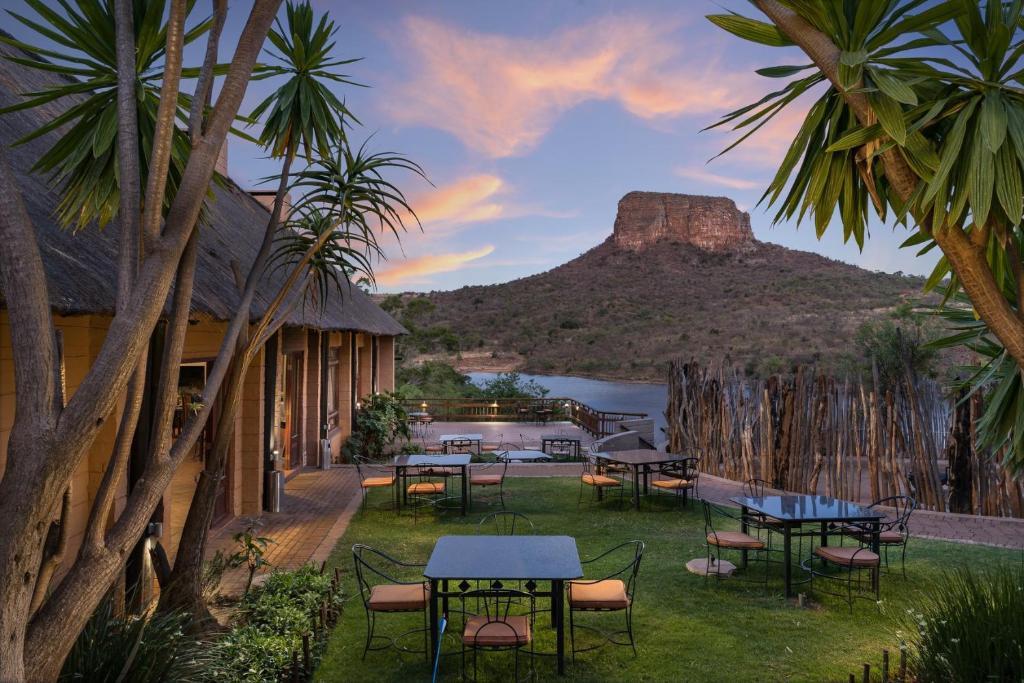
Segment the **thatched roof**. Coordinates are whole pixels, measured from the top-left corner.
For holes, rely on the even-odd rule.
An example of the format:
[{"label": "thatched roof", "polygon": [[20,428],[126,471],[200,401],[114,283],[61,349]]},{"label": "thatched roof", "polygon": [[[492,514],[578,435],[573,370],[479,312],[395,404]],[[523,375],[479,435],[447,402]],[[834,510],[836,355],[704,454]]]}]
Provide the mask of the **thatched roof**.
[{"label": "thatched roof", "polygon": [[[59,202],[59,195],[46,178],[31,172],[33,163],[54,143],[55,135],[48,135],[16,147],[11,144],[72,104],[69,98],[34,109],[0,116],[0,143],[6,147],[6,157],[19,183],[27,210],[36,228],[47,276],[51,305],[55,313],[67,315],[86,314],[112,314],[115,300],[118,226],[114,220],[102,230],[93,225],[75,234],[60,227],[52,212]],[[254,260],[269,215],[265,207],[231,181],[224,188],[215,188],[213,199],[208,201],[209,223],[201,228],[192,310],[196,319],[228,320],[237,309],[239,300],[231,265],[235,261],[245,273]],[[329,330],[359,331],[382,335],[406,334],[406,330],[357,287],[351,286],[340,292],[333,288],[326,306],[293,306],[287,324]],[[60,77],[33,70],[3,59],[5,55],[21,52],[0,43],[0,108],[21,100],[20,93],[45,89]],[[252,317],[258,317],[279,290],[286,274],[282,270],[266,274],[252,305]],[[0,308],[4,297],[0,291]]]}]

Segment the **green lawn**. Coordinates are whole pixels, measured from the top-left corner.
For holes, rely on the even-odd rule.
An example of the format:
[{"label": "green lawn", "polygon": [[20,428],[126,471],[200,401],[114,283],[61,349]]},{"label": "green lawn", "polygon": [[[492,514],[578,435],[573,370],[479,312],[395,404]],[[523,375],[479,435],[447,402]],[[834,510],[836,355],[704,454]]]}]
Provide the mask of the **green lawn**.
[{"label": "green lawn", "polygon": [[[647,543],[636,592],[634,626],[639,648],[636,658],[628,647],[610,646],[578,655],[575,663],[568,663],[566,680],[597,681],[844,681],[866,661],[878,666],[883,648],[895,649],[900,619],[943,568],[1019,560],[1019,554],[995,548],[921,540],[911,540],[905,581],[896,570],[882,576],[882,604],[857,599],[852,616],[842,600],[817,594],[814,607],[803,610],[783,600],[780,569],[766,593],[757,585],[703,579],[684,570],[686,560],[704,556],[703,521],[698,503],[681,512],[665,497],[645,501],[643,510],[619,509],[612,503],[577,505],[578,482],[573,479],[511,478],[506,483],[506,508],[527,514],[541,534],[573,535],[584,560],[622,541],[637,538]],[[316,679],[327,681],[429,681],[429,669],[423,659],[390,651],[371,652],[361,661],[366,618],[356,591],[350,546],[356,542],[378,547],[399,558],[426,562],[439,535],[476,533],[477,521],[490,510],[482,505],[464,518],[454,513],[421,516],[415,525],[412,516],[369,508],[357,514],[329,561],[343,570],[345,594],[352,596],[327,648]],[[511,653],[501,652],[482,655],[479,681],[510,680]],[[397,633],[411,627],[422,617],[391,614],[378,620],[378,633]],[[553,650],[553,633],[546,615],[537,619],[538,649]],[[553,657],[537,657],[537,680],[556,680]],[[460,680],[459,656],[442,659],[442,680]],[[584,616],[584,622],[619,626],[621,613]],[[446,651],[457,652],[457,622],[445,644]],[[384,500],[383,496],[370,499],[371,504]]]}]

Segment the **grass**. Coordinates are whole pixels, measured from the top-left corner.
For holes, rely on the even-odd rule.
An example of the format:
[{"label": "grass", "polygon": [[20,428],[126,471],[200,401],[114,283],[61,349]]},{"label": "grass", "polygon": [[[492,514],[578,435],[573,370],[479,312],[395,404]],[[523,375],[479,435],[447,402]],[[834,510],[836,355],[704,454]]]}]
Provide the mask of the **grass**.
[{"label": "grass", "polygon": [[[698,504],[681,511],[666,497],[645,500],[640,512],[611,502],[577,505],[578,484],[574,478],[510,478],[506,484],[506,508],[527,514],[540,534],[573,535],[584,560],[622,541],[637,538],[647,543],[636,592],[634,625],[639,653],[635,658],[628,647],[610,646],[578,655],[575,664],[568,662],[566,681],[675,681],[679,680],[764,681],[844,681],[865,662],[880,665],[882,648],[897,650],[900,617],[921,602],[921,596],[945,568],[1019,561],[1019,553],[990,547],[911,539],[905,580],[897,569],[882,576],[882,602],[857,600],[852,615],[843,601],[816,592],[814,607],[802,609],[782,599],[781,570],[771,578],[767,594],[757,585],[704,579],[686,572],[685,561],[704,556],[703,521]],[[342,569],[345,593],[351,597],[316,675],[317,680],[390,681],[403,682],[429,680],[429,669],[422,657],[388,651],[371,652],[361,660],[366,618],[355,587],[350,547],[363,542],[404,560],[426,562],[439,535],[475,533],[478,520],[492,509],[482,505],[464,518],[452,513],[414,518],[369,507],[357,514],[329,561]],[[511,680],[511,653],[500,652],[482,655],[479,681]],[[385,615],[378,622],[378,633],[398,633],[422,622],[421,616]],[[538,650],[553,651],[553,634],[546,616],[537,619]],[[458,655],[441,660],[442,681],[461,680]],[[553,657],[536,658],[537,680],[557,680]],[[598,614],[584,622],[619,627],[621,614]],[[446,651],[457,652],[458,618],[453,618],[452,636],[444,642]],[[386,494],[369,500],[371,506],[386,499]]]}]

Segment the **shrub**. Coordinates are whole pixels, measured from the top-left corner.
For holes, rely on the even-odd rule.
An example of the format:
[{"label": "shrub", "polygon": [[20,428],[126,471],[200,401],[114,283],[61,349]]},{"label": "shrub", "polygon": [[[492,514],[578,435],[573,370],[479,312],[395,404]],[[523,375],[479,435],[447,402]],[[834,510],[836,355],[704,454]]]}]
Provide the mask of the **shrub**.
[{"label": "shrub", "polygon": [[[303,635],[311,632],[322,602],[330,596],[332,583],[330,577],[323,575],[311,564],[294,571],[273,571],[262,585],[252,590],[239,605],[237,626],[214,646],[217,664],[209,673],[209,680],[253,682],[257,681],[278,680],[281,671],[291,663],[291,652],[301,649]],[[339,593],[333,596],[331,607],[340,612],[344,601]],[[314,643],[314,655],[320,650],[319,644]]]},{"label": "shrub", "polygon": [[208,680],[208,670],[215,660],[211,652],[185,634],[186,616],[179,613],[121,617],[115,614],[110,600],[106,600],[98,607],[77,639],[63,666],[59,681],[114,681],[123,680],[141,683],[183,682]]},{"label": "shrub", "polygon": [[353,432],[346,443],[343,452],[350,461],[353,455],[361,455],[373,459],[378,459],[399,439],[409,440],[411,436],[407,413],[401,403],[401,399],[397,394],[385,392],[367,397],[356,414]]},{"label": "shrub", "polygon": [[961,569],[943,576],[924,596],[924,602],[920,610],[908,612],[908,627],[911,665],[919,681],[926,683],[934,681],[1024,681],[1024,569],[1005,566],[994,571],[978,572]]}]

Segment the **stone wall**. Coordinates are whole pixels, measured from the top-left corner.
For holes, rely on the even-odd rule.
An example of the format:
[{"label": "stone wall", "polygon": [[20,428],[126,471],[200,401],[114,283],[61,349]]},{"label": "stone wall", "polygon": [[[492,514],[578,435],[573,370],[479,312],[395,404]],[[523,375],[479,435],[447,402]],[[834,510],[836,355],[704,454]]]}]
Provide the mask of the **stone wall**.
[{"label": "stone wall", "polygon": [[637,251],[663,239],[691,244],[709,251],[720,252],[743,251],[754,246],[754,238],[750,226],[749,214],[740,211],[733,200],[726,197],[715,197],[669,193],[630,192],[620,200],[613,233],[614,242],[617,247]]}]

